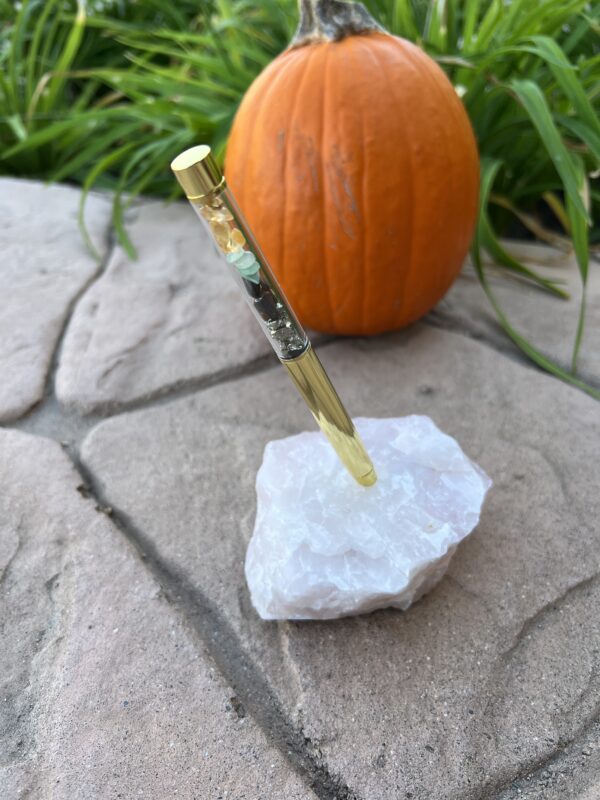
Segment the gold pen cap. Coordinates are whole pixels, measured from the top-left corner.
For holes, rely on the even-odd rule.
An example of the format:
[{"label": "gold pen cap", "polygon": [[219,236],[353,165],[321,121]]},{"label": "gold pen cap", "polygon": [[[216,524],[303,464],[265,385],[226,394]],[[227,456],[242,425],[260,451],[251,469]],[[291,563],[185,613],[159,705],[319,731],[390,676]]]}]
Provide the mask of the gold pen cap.
[{"label": "gold pen cap", "polygon": [[205,197],[223,186],[225,179],[211,152],[211,148],[206,145],[200,145],[188,149],[181,153],[171,162],[171,168],[189,200],[193,201]]}]

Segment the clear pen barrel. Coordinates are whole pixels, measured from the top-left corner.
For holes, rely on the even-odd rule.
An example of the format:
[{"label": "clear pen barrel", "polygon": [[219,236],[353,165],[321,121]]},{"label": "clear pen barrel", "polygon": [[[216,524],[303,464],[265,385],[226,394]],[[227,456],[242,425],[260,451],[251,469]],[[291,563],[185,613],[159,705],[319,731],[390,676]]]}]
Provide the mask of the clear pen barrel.
[{"label": "clear pen barrel", "polygon": [[214,240],[218,251],[238,284],[249,306],[265,333],[278,357],[283,360],[294,359],[306,351],[309,345],[307,336],[290,307],[261,250],[248,227],[243,215],[225,184],[208,196],[190,201]]}]

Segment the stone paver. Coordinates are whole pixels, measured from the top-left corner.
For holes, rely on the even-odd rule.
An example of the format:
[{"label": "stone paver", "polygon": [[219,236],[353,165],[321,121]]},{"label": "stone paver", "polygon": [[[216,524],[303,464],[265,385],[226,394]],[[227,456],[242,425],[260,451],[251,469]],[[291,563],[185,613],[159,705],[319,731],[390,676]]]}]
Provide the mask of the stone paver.
[{"label": "stone paver", "polygon": [[[340,800],[597,800],[600,794],[600,527],[599,405],[585,395],[498,352],[514,355],[469,267],[425,324],[392,336],[327,345],[319,352],[354,416],[430,415],[495,481],[476,533],[460,547],[442,584],[407,613],[389,611],[326,623],[262,623],[250,605],[242,566],[255,515],[254,479],[267,440],[312,428],[312,421],[282,369],[261,357],[270,351],[187,205],[144,202],[135,209],[130,231],[141,258],[133,263],[115,246],[103,273],[83,247],[76,224],[79,191],[2,178],[0,185],[3,312],[0,316],[0,421],[15,420],[43,398],[41,408],[13,425],[68,443],[77,457],[80,439],[102,414],[142,405],[98,424],[82,445],[82,476],[55,441],[0,429],[0,798],[172,797],[191,798],[315,798]],[[566,278],[575,298],[567,304],[490,271],[494,290],[516,328],[563,365],[568,365],[576,321],[578,281],[574,265],[546,248],[518,245],[519,254],[550,276]],[[581,376],[600,387],[600,271],[591,264],[586,335],[580,361]],[[109,202],[93,197],[86,214],[96,248],[108,257]],[[54,380],[48,378],[62,330],[74,304]],[[178,388],[189,396],[175,401],[153,401]]]},{"label": "stone paver", "polygon": [[[507,249],[545,278],[564,281],[563,287],[572,296],[567,302],[516,279],[503,271],[488,267],[488,276],[494,293],[512,325],[538,349],[565,369],[570,370],[581,296],[581,282],[574,257],[546,246],[521,242],[506,242]],[[428,319],[442,325],[465,331],[492,344],[495,348],[521,354],[500,326],[472,268],[467,264],[459,278],[443,300],[436,307]],[[578,362],[578,375],[591,385],[600,388],[600,262],[590,261],[586,309],[586,324]]]},{"label": "stone paver", "polygon": [[[99,264],[86,249],[77,226],[77,217],[80,191],[64,186],[45,187],[41,183],[2,178],[0,182],[0,251],[3,255],[0,270],[0,294],[2,311],[0,318],[0,422],[14,419],[23,414],[42,398],[50,364],[72,301],[98,270]],[[102,198],[90,197],[86,209],[86,218],[91,238],[101,257],[107,251],[110,203]]]},{"label": "stone paver", "polygon": [[477,800],[498,795],[517,776],[543,762],[567,741],[583,735],[595,717],[600,699],[600,620],[596,611],[600,600],[600,497],[593,489],[600,477],[597,455],[600,415],[595,401],[468,338],[422,326],[398,335],[322,347],[321,357],[354,415],[393,416],[415,412],[429,414],[495,481],[477,532],[460,548],[442,585],[406,614],[391,611],[330,623],[262,624],[250,606],[243,578],[243,555],[255,515],[254,478],[266,441],[311,427],[307,412],[279,368],[223,385],[157,408],[122,415],[100,424],[83,443],[83,458],[106,502],[115,505],[152,544],[161,560],[218,606],[309,741],[322,752],[331,773],[339,775],[361,799]]},{"label": "stone paver", "polygon": [[128,230],[138,254],[138,260],[132,261],[120,247],[115,248],[106,271],[87,292],[76,308],[64,339],[56,381],[57,396],[63,404],[87,412],[118,406],[162,393],[171,388],[217,376],[245,365],[270,351],[269,345],[260,334],[231,277],[220,263],[207,235],[189,206],[181,203],[166,206],[157,201],[140,205]]},{"label": "stone paver", "polygon": [[0,431],[0,641],[0,796],[5,800],[51,797],[60,800],[99,798],[231,798],[253,800],[283,797],[304,800],[315,797],[245,712],[175,608],[170,604],[129,543],[82,488],[81,478],[57,443],[13,431]]},{"label": "stone paver", "polygon": [[600,721],[596,721],[589,729],[586,736],[579,739],[572,745],[565,748],[559,747],[555,758],[531,774],[514,780],[496,800],[597,800],[600,796]]}]

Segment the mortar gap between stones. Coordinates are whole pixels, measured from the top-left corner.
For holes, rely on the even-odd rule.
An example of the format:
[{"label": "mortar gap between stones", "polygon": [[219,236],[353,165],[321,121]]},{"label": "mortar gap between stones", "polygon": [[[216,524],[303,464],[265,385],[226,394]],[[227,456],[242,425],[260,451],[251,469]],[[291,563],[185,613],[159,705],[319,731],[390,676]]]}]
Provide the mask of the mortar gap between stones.
[{"label": "mortar gap between stones", "polygon": [[200,642],[222,676],[242,702],[266,737],[281,753],[284,758],[320,800],[362,800],[341,779],[331,774],[322,762],[313,742],[287,718],[271,687],[251,658],[245,651],[230,624],[208,597],[194,587],[167,562],[163,560],[154,543],[131,521],[126,513],[113,506],[103,494],[93,473],[81,460],[76,452],[68,452],[99,512],[107,514],[117,529],[131,545],[139,558],[157,582],[166,598],[181,615],[191,631]]},{"label": "mortar gap between stones", "polygon": [[[275,356],[269,352],[240,366],[224,368],[206,376],[180,381],[152,392],[140,398],[134,400],[116,403],[106,403],[95,409],[90,413],[105,419],[125,413],[161,406],[215,387],[269,371],[278,367],[280,363]],[[338,341],[337,337],[329,337],[319,342],[319,349],[326,347]]]},{"label": "mortar gap between stones", "polygon": [[[556,380],[573,390],[586,394],[583,390],[557,378],[538,366],[521,352],[504,333],[502,328],[498,325],[498,331],[503,334],[503,338],[497,342],[469,326],[469,322],[464,319],[462,326],[438,315],[434,310],[421,321],[427,326],[452,333],[474,341],[496,352],[523,367]],[[569,365],[563,365],[567,370]]]}]

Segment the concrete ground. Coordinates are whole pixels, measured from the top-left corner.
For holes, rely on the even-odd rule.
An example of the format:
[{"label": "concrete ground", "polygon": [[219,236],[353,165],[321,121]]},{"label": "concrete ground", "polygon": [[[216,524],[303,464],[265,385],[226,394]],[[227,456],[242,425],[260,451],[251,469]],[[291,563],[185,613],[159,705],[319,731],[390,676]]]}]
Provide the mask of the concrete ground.
[{"label": "concrete ground", "polygon": [[[145,202],[132,210],[128,224],[140,258],[131,262],[111,236],[109,201],[93,197],[85,211],[99,261],[84,248],[77,227],[78,190],[7,179],[0,181],[0,697],[0,797],[69,800],[95,798],[441,800],[598,800],[600,793],[600,406],[596,400],[534,369],[502,334],[469,267],[428,319],[406,331],[373,339],[320,340],[319,354],[350,410],[356,417],[428,413],[495,481],[478,529],[459,549],[443,582],[408,612],[386,611],[336,622],[264,623],[253,612],[243,577],[243,559],[255,512],[253,481],[266,441],[314,426],[186,205]],[[572,260],[546,248],[518,245],[526,259],[574,287],[573,300],[565,303],[496,273],[491,284],[516,327],[565,366],[576,325],[578,275]],[[588,325],[581,358],[581,377],[600,388],[600,271],[594,263],[589,288]]]}]

